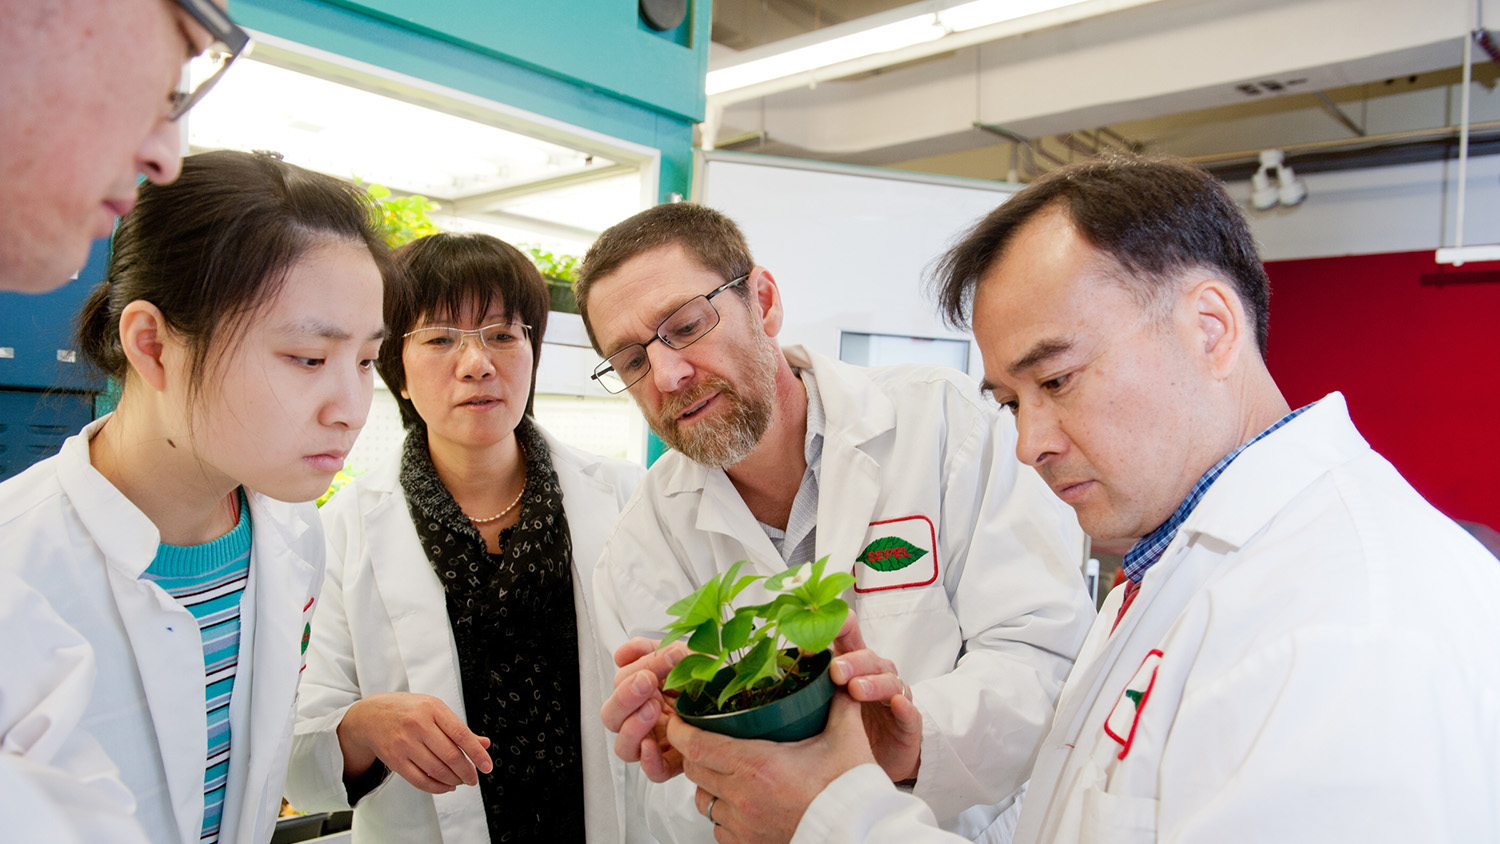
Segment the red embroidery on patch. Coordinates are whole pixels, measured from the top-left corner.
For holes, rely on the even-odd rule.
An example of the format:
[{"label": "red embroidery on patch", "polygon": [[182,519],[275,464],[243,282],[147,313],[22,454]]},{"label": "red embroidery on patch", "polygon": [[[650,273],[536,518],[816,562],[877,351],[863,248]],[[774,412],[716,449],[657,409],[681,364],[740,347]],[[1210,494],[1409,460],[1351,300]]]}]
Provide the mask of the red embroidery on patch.
[{"label": "red embroidery on patch", "polygon": [[929,585],[937,580],[939,572],[936,550],[935,528],[930,520],[925,516],[919,514],[910,516],[869,522],[870,527],[906,521],[920,520],[926,523],[931,541],[932,553],[932,574],[925,580],[867,588],[862,588],[856,583],[854,588],[856,593],[867,593]]},{"label": "red embroidery on patch", "polygon": [[[1152,667],[1150,680],[1135,707],[1135,712],[1128,735],[1122,738],[1109,727],[1109,718],[1106,717],[1103,729],[1105,733],[1123,746],[1117,758],[1123,760],[1131,748],[1141,714],[1153,690],[1159,669],[1159,663]],[[1142,666],[1154,656],[1160,658],[1164,656],[1163,652],[1158,649],[1152,649],[1141,662]],[[1119,707],[1121,701],[1130,690],[1128,682],[1114,706]]]}]

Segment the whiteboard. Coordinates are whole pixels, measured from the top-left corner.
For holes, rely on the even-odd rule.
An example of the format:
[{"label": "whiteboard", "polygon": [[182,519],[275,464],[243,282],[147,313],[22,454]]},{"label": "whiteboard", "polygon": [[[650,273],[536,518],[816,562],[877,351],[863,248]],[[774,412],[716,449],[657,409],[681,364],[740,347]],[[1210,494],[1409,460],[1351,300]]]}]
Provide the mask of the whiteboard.
[{"label": "whiteboard", "polygon": [[770,271],[781,292],[787,317],[779,339],[782,344],[800,344],[837,358],[841,331],[970,340],[969,370],[976,378],[983,375],[979,352],[967,335],[944,326],[925,284],[930,265],[970,227],[1019,188],[1015,185],[844,165],[723,152],[700,152],[694,200],[727,214],[743,229],[756,262]]}]

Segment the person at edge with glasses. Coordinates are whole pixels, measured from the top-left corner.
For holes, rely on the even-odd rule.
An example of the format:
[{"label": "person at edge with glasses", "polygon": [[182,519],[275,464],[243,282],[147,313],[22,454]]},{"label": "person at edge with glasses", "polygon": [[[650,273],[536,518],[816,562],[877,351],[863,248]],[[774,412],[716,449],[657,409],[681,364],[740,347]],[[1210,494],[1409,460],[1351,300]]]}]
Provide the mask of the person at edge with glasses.
[{"label": "person at edge with glasses", "polygon": [[[191,93],[179,89],[186,59],[213,50],[223,68],[248,46],[248,36],[211,0],[0,0],[0,78],[13,81],[0,92],[0,181],[18,201],[0,203],[0,291],[43,292],[64,285],[84,262],[91,239],[111,234],[115,220],[133,207],[139,175],[159,184],[174,180],[180,169],[180,117],[217,79],[217,72]],[[115,767],[91,735],[77,727],[96,675],[95,655],[83,636],[68,625],[42,595],[0,568],[0,743],[0,811],[7,840],[108,843],[147,840],[131,813],[135,801],[115,775]],[[4,547],[0,562],[16,552]]]},{"label": "person at edge with glasses", "polygon": [[682,202],[649,209],[607,230],[585,256],[575,292],[594,348],[606,357],[594,376],[613,392],[629,391],[655,432],[676,451],[659,459],[617,523],[594,574],[601,641],[622,669],[601,714],[620,758],[639,764],[647,780],[644,809],[651,832],[663,841],[714,841],[715,800],[681,776],[681,757],[664,738],[671,703],[659,688],[682,648],[654,651],[669,606],[742,558],[763,576],[828,555],[830,569],[853,571],[858,581],[845,597],[857,612],[837,643],[831,678],[861,703],[873,753],[890,779],[925,799],[946,828],[978,841],[1006,841],[1056,696],[1093,617],[1080,574],[1082,538],[1076,519],[1014,455],[1016,431],[1009,418],[985,402],[977,384],[956,369],[928,366],[857,367],[776,340],[786,314],[772,272],[754,263],[742,234],[727,217],[702,206]]},{"label": "person at edge with glasses", "polygon": [[393,338],[380,352],[379,371],[397,399],[408,434],[398,453],[336,494],[321,511],[329,541],[328,569],[303,679],[287,796],[300,810],[354,809],[354,842],[648,842],[633,803],[627,765],[613,757],[597,715],[615,668],[596,644],[590,576],[613,520],[646,472],[640,465],[588,454],[559,442],[530,416],[550,297],[541,275],[518,249],[485,234],[438,234],[415,241],[397,252],[405,276],[386,293],[385,317]]},{"label": "person at edge with glasses", "polygon": [[[211,88],[225,68],[249,47],[249,36],[228,18],[223,3],[209,0],[0,0],[0,78],[10,81],[0,93],[0,182],[17,201],[0,203],[0,290],[43,292],[65,284],[86,260],[90,240],[111,234],[115,221],[135,205],[138,175],[161,185],[173,181],[180,171],[180,117]],[[185,61],[201,54],[213,56],[218,67],[191,91],[181,90]]]}]

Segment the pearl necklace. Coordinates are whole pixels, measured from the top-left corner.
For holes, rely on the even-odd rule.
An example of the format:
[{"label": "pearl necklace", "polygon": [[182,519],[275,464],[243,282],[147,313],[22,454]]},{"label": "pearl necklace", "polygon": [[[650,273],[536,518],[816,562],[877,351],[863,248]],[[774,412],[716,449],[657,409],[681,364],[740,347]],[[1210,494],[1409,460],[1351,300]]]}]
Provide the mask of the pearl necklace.
[{"label": "pearl necklace", "polygon": [[497,514],[487,518],[477,518],[465,515],[473,524],[478,525],[485,524],[496,521],[506,515],[518,505],[524,493],[525,489],[523,478],[523,485],[515,500],[508,506]]}]

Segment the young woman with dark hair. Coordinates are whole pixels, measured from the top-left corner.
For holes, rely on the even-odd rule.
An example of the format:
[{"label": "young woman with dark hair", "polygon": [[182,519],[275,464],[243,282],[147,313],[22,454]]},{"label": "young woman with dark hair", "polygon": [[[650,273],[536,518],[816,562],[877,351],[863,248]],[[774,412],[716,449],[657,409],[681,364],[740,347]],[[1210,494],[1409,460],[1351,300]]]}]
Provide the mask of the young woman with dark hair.
[{"label": "young woman with dark hair", "polygon": [[293,707],[311,618],[322,581],[324,541],[312,500],[325,491],[368,414],[377,351],[384,333],[381,303],[389,256],[373,229],[370,209],[357,191],[337,180],[288,165],[272,155],[222,151],[188,157],[175,184],[143,184],[138,205],[120,224],[107,277],[87,300],[79,319],[78,346],[94,365],[123,384],[117,408],[64,443],[60,452],[0,486],[0,542],[4,568],[41,593],[92,648],[98,672],[79,724],[104,747],[136,801],[138,819],[152,842],[263,842],[272,835],[290,750]]}]

